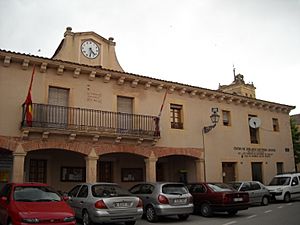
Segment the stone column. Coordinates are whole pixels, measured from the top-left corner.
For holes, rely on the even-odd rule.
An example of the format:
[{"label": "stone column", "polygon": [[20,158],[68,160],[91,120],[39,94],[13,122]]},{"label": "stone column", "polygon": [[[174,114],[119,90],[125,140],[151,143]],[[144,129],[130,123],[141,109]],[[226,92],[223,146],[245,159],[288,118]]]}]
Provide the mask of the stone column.
[{"label": "stone column", "polygon": [[86,158],[85,156],[86,164],[86,182],[88,182],[93,183],[97,181],[97,161],[99,158],[95,152],[94,148],[92,148],[92,150],[88,156]]},{"label": "stone column", "polygon": [[199,182],[204,182],[206,180],[205,177],[205,163],[204,159],[197,159],[196,161],[195,159],[196,173],[196,181]]},{"label": "stone column", "polygon": [[150,157],[144,160],[145,161],[146,173],[146,181],[149,182],[156,182],[156,163],[157,159],[154,154],[153,151],[150,156],[148,156]]},{"label": "stone column", "polygon": [[13,154],[13,165],[12,178],[12,182],[20,182],[20,183],[25,181],[24,176],[24,167],[25,157],[27,153],[24,150],[21,144],[20,143],[17,147],[16,151]]}]

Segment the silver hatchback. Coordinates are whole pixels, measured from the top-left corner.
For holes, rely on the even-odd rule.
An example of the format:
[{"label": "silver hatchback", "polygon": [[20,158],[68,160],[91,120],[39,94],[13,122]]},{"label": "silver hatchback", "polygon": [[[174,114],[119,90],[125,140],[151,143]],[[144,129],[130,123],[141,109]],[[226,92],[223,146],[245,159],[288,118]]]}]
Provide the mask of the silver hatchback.
[{"label": "silver hatchback", "polygon": [[89,225],[94,223],[113,222],[125,222],[126,225],[134,225],[137,219],[141,218],[143,212],[143,208],[141,199],[133,195],[126,190],[122,188],[118,185],[114,183],[83,183],[78,185],[77,185],[72,189],[68,193],[69,200],[68,201],[69,205],[74,209],[76,218],[82,219],[84,225]]},{"label": "silver hatchback", "polygon": [[165,182],[157,182],[153,183],[141,183],[134,186],[129,190],[131,193],[141,198],[143,202],[144,210],[144,215],[149,222],[156,222],[159,216],[166,216],[177,215],[180,220],[186,220],[193,211],[193,201],[192,196],[185,185],[181,183]]}]

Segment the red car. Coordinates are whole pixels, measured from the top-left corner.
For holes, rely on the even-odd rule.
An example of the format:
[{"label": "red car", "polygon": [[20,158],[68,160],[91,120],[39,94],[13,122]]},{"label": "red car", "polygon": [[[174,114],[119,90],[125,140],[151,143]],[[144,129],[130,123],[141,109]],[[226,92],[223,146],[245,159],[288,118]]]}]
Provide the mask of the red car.
[{"label": "red car", "polygon": [[38,183],[7,183],[2,189],[0,193],[0,224],[5,225],[16,225],[39,224],[48,225],[46,224],[61,225],[75,225],[76,223],[74,211],[70,208],[63,198],[59,194],[46,184]]},{"label": "red car", "polygon": [[199,213],[199,211],[201,215],[207,217],[211,216],[215,212],[226,212],[230,215],[234,215],[240,210],[244,210],[248,209],[249,205],[249,195],[247,192],[243,192],[237,191],[231,188],[227,185],[222,183],[194,183],[188,185],[189,190],[193,197],[194,208],[194,212]]}]

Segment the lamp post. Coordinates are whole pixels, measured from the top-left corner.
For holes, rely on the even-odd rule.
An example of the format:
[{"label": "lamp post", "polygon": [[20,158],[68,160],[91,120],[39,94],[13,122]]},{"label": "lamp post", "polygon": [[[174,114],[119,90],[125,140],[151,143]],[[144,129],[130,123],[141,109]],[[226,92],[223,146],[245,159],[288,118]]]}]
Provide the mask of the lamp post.
[{"label": "lamp post", "polygon": [[208,126],[204,126],[203,131],[205,132],[203,133],[208,133],[210,131],[215,127],[219,120],[220,116],[218,113],[218,108],[212,108],[212,114],[210,116],[212,123],[212,125]]},{"label": "lamp post", "polygon": [[204,134],[208,133],[210,131],[215,127],[219,120],[220,116],[218,113],[218,108],[212,108],[212,114],[210,116],[212,123],[212,125],[208,126],[204,126],[202,130],[203,148],[203,168],[202,181],[206,181],[206,162],[205,145],[205,139]]}]

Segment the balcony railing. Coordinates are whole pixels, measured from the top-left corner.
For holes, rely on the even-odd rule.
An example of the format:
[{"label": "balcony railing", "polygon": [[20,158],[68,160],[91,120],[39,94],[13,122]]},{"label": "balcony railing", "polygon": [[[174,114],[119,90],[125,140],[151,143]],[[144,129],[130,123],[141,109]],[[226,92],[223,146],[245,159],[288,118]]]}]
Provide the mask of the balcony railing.
[{"label": "balcony railing", "polygon": [[153,116],[132,114],[97,110],[81,108],[68,107],[34,103],[32,106],[32,121],[26,121],[25,114],[27,106],[23,105],[22,124],[21,123],[22,128],[26,128],[30,127],[35,128],[40,128],[71,131],[81,131],[119,135],[126,136],[132,136],[153,138],[157,138],[160,136],[159,127],[159,121],[158,117]]}]

